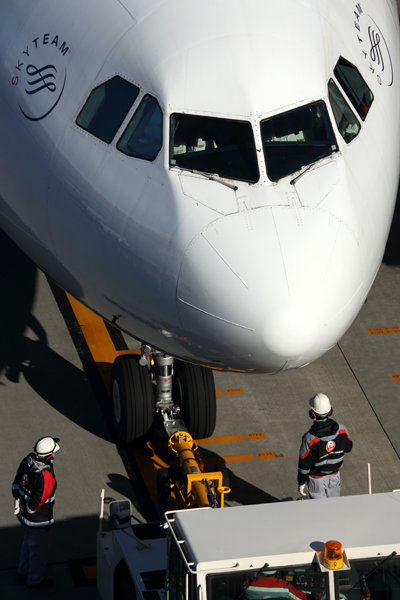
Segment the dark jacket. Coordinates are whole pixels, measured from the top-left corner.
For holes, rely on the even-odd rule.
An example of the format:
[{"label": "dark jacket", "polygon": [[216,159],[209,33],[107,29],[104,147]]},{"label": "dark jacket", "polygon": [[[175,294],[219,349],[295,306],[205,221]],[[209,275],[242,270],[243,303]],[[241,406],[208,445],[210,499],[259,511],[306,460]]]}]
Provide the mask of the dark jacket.
[{"label": "dark jacket", "polygon": [[21,462],[14,480],[12,488],[12,492],[14,499],[19,499],[21,504],[21,510],[17,517],[24,525],[37,528],[50,526],[54,523],[53,514],[54,501],[57,484],[52,463],[49,459],[45,460],[39,458],[32,452]]},{"label": "dark jacket", "polygon": [[306,483],[309,476],[319,477],[335,473],[339,470],[343,462],[344,454],[351,451],[353,444],[346,427],[330,418],[320,420],[316,420],[313,425],[307,433],[303,435],[300,451],[298,470],[298,484],[302,485]]}]

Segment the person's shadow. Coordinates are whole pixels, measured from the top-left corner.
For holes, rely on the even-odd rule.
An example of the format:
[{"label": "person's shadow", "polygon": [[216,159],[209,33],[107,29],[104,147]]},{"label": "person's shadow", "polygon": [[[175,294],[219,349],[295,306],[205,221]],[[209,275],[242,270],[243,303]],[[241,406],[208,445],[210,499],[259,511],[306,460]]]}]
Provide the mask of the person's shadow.
[{"label": "person's shadow", "polygon": [[[3,292],[0,297],[0,373],[3,373],[10,383],[18,385],[22,376],[26,380],[39,396],[51,406],[69,419],[93,434],[109,441],[113,440],[112,435],[101,414],[99,404],[92,391],[86,373],[71,363],[49,347],[48,333],[32,312],[36,294],[38,271],[34,263],[0,229],[0,279],[3,285]],[[65,335],[70,337],[66,328]],[[0,381],[0,386],[5,384]]]}]

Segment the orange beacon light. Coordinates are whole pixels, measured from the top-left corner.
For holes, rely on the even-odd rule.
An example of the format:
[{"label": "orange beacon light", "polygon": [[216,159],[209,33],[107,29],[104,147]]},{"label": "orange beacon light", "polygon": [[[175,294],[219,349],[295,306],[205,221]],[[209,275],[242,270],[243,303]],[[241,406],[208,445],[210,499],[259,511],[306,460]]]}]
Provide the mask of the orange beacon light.
[{"label": "orange beacon light", "polygon": [[336,569],[341,569],[343,566],[343,554],[342,545],[340,542],[331,540],[325,543],[324,554],[324,558],[323,563],[326,568],[335,570]]}]

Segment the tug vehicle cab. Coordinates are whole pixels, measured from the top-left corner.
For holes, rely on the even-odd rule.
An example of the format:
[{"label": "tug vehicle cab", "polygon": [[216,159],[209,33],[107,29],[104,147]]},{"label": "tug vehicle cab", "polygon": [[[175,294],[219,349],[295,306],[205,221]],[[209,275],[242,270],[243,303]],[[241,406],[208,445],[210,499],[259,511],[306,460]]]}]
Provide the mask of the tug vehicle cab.
[{"label": "tug vehicle cab", "polygon": [[[357,600],[361,599],[384,600],[400,599],[400,492],[333,498],[322,501],[296,501],[233,507],[217,510],[208,507],[166,512],[164,522],[130,526],[130,515],[112,520],[113,531],[99,533],[97,543],[97,585],[102,600],[119,599],[166,600],[259,600],[267,598],[314,600]],[[119,503],[110,510],[118,514]]]}]

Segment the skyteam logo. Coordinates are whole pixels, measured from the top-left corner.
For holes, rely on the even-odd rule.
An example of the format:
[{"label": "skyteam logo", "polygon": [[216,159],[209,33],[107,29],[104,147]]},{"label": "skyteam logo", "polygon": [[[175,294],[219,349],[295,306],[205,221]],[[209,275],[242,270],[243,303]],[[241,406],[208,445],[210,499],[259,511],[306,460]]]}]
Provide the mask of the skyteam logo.
[{"label": "skyteam logo", "polygon": [[[33,87],[24,89],[28,95],[35,94],[46,88],[49,92],[56,92],[57,88],[56,83],[57,68],[53,65],[47,65],[39,69],[34,65],[27,65],[26,70],[28,77],[27,82],[27,86],[31,86]],[[47,81],[50,79],[55,81]]]},{"label": "skyteam logo", "polygon": [[65,88],[67,77],[66,65],[68,56],[71,52],[69,46],[57,35],[46,33],[33,39],[22,52],[15,66],[15,74],[12,80],[12,84],[20,88],[19,106],[23,115],[30,121],[40,121],[49,115],[59,103]]},{"label": "skyteam logo", "polygon": [[335,447],[336,445],[334,441],[332,440],[327,442],[326,447],[327,452],[331,452]]},{"label": "skyteam logo", "polygon": [[364,11],[364,2],[357,2],[354,6],[353,14],[352,15],[355,33],[359,50],[362,55],[371,77],[375,78],[379,85],[387,86],[391,87],[394,80],[394,73],[390,50],[383,32],[376,21]]}]

